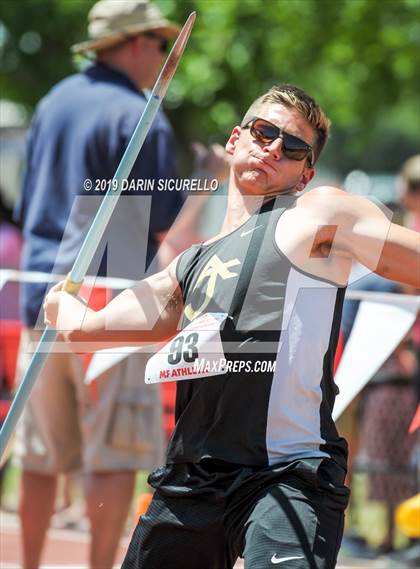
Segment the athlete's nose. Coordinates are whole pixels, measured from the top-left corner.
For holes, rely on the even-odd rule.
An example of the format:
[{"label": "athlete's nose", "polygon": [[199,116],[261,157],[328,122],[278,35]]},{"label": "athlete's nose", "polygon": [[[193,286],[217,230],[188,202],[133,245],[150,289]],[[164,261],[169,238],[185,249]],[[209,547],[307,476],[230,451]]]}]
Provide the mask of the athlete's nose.
[{"label": "athlete's nose", "polygon": [[282,154],[282,146],[283,142],[282,137],[277,137],[277,138],[273,140],[270,144],[266,144],[263,148],[263,151],[268,154],[275,160],[279,160],[281,158]]}]

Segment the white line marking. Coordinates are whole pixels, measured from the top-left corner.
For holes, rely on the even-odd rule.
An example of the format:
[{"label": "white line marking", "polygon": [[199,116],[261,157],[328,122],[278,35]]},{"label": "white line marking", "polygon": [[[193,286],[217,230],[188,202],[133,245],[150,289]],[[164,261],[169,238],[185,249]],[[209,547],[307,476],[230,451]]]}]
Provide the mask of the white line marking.
[{"label": "white line marking", "polygon": [[[48,564],[44,565],[41,565],[39,569],[88,569],[86,565],[75,565]],[[1,569],[21,569],[21,565],[14,563],[1,563]],[[121,565],[115,565],[112,569],[120,569]]]}]

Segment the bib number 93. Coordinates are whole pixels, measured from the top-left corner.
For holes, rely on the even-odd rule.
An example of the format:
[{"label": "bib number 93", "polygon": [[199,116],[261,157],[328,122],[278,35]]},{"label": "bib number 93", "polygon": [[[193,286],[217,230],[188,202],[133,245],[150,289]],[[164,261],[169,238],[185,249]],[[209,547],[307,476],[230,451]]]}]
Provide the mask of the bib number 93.
[{"label": "bib number 93", "polygon": [[192,332],[185,337],[183,336],[177,336],[171,345],[168,357],[168,363],[171,365],[176,365],[180,363],[182,359],[187,363],[193,363],[199,356],[197,346],[199,338],[199,334],[196,332]]}]

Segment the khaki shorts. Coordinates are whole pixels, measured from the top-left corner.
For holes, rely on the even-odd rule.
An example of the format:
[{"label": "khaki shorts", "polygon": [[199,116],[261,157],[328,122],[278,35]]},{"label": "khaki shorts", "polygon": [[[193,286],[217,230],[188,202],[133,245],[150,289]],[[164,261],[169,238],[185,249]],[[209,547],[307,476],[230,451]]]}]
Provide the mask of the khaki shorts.
[{"label": "khaki shorts", "polygon": [[[136,353],[126,358],[119,364],[107,370],[95,381],[94,386],[85,384],[82,357],[72,353],[64,346],[64,352],[50,354],[44,367],[36,382],[18,425],[15,452],[25,470],[47,474],[63,473],[81,469],[90,472],[135,470],[140,469],[151,470],[163,462],[164,437],[162,419],[162,412],[159,385],[144,385],[144,369],[148,358],[148,354]],[[30,361],[34,344],[41,335],[34,331],[23,331],[19,350],[17,374],[19,382]]]}]

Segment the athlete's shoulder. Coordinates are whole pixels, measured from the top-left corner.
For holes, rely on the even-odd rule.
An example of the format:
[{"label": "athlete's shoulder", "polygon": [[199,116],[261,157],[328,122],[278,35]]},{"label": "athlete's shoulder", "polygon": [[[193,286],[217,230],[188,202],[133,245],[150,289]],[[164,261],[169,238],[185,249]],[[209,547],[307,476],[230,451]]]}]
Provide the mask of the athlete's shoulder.
[{"label": "athlete's shoulder", "polygon": [[308,197],[310,196],[323,198],[324,197],[343,197],[344,195],[348,195],[344,190],[336,186],[322,185],[323,186],[318,186],[311,189],[306,192],[304,196]]},{"label": "athlete's shoulder", "polygon": [[298,198],[297,202],[297,206],[306,210],[311,213],[319,219],[323,219],[327,223],[342,223],[346,220],[349,221],[356,218],[364,211],[372,207],[372,202],[367,198],[349,193],[337,187],[331,186],[319,186],[308,191]]},{"label": "athlete's shoulder", "polygon": [[179,254],[173,262],[173,266],[175,273],[178,284],[182,282],[188,269],[192,264],[194,260],[198,255],[201,248],[201,243],[197,244],[194,244]]},{"label": "athlete's shoulder", "polygon": [[332,206],[337,207],[337,204],[343,203],[349,195],[343,190],[337,187],[331,186],[318,186],[307,191],[300,196],[297,201],[297,206],[312,207],[319,207]]}]

